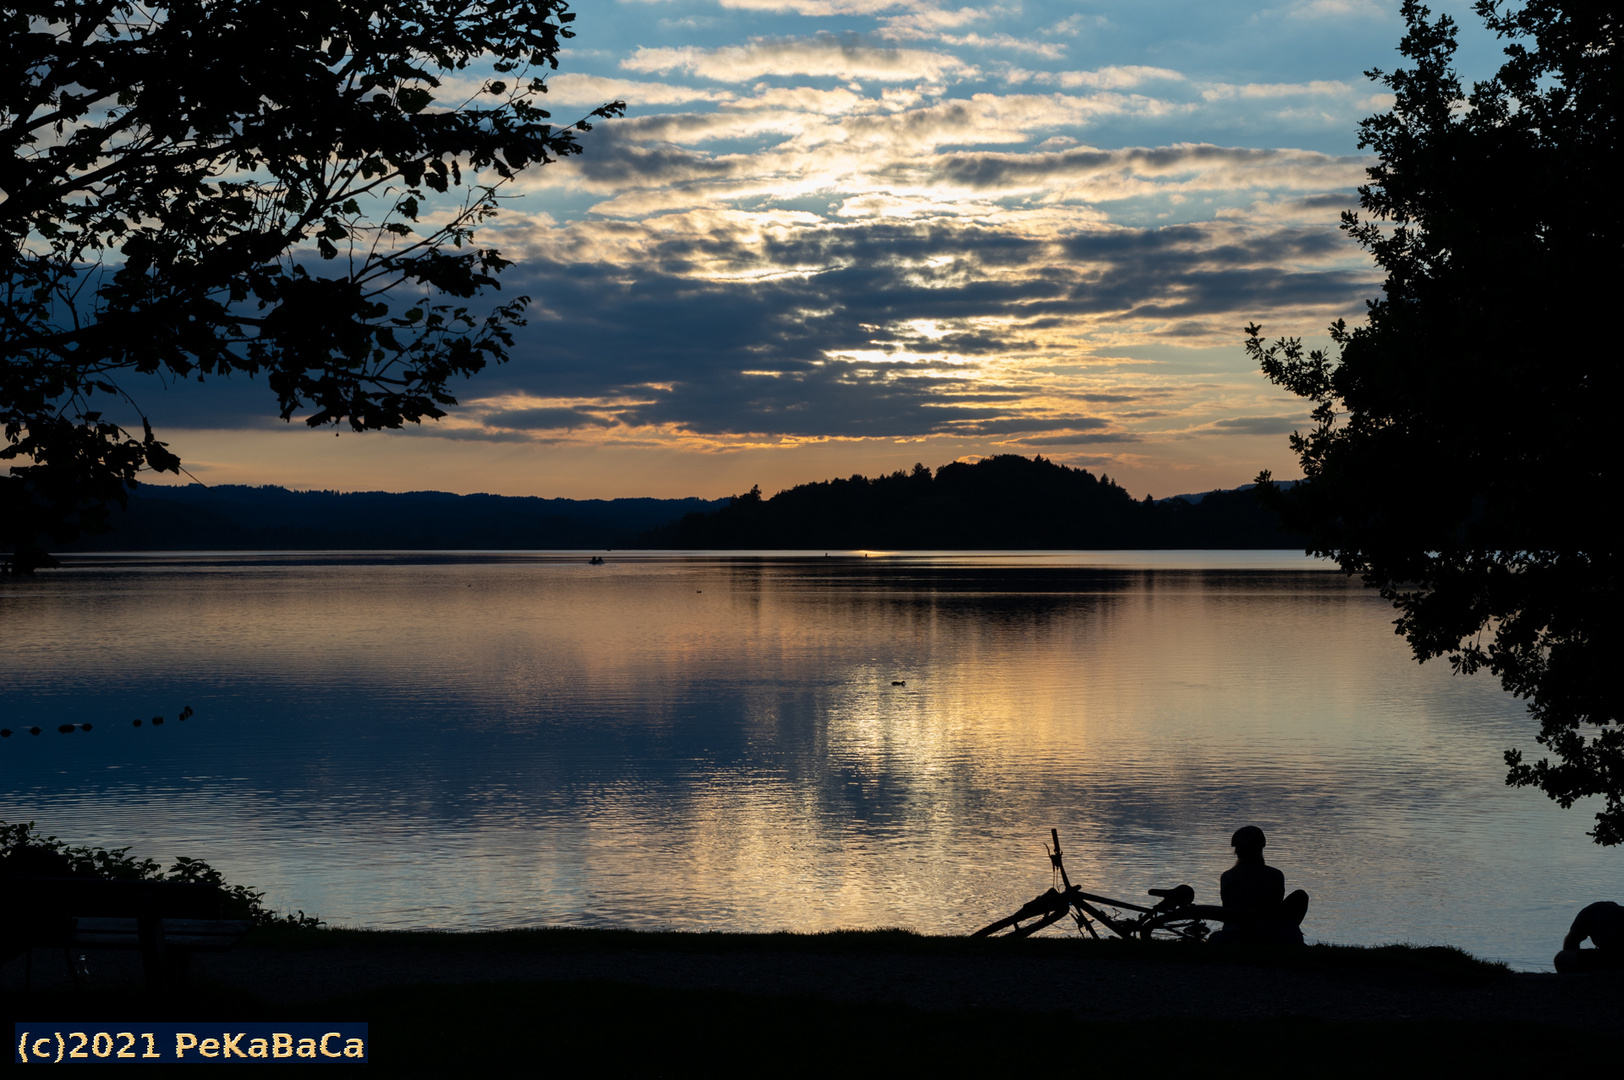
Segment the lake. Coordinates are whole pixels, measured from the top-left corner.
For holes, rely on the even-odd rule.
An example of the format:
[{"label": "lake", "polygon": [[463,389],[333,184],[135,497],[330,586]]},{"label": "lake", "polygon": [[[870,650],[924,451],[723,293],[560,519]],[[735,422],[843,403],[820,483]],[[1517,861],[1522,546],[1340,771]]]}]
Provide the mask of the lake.
[{"label": "lake", "polygon": [[[131,847],[138,856],[203,858],[272,901],[340,924],[391,928],[568,925],[749,931],[904,926],[930,933],[966,933],[1018,907],[1050,884],[1044,841],[1058,827],[1073,882],[1129,900],[1180,881],[1214,904],[1232,830],[1250,822],[1269,834],[1268,858],[1314,898],[1304,927],[1311,941],[1448,943],[1528,969],[1546,969],[1574,912],[1596,898],[1624,899],[1624,859],[1587,839],[1592,811],[1503,786],[1505,748],[1537,749],[1525,709],[1487,676],[1455,677],[1445,663],[1414,664],[1381,598],[1295,552],[890,553],[811,555],[612,553],[597,567],[583,553],[251,553],[80,557],[33,580],[0,580],[5,636],[0,725],[47,730],[0,741],[0,820],[27,821],[72,842]],[[95,724],[92,733],[57,734],[63,722]]]}]

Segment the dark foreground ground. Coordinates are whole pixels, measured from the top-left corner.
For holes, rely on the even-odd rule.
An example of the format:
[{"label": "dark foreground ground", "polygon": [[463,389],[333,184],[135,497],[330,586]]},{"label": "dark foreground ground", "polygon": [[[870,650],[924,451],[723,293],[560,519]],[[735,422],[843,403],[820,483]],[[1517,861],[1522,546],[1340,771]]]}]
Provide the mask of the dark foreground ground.
[{"label": "dark foreground ground", "polygon": [[35,953],[32,990],[23,991],[20,959],[2,971],[7,1009],[13,1020],[363,1020],[371,1025],[372,1072],[382,1075],[581,1073],[681,1075],[934,1073],[1003,1076],[1054,1067],[1137,1077],[1177,1066],[1220,1076],[1289,1068],[1313,1076],[1471,1068],[1493,1076],[1576,1067],[1615,1069],[1624,1055],[1624,975],[1563,976],[1514,973],[1450,949],[1332,947],[1250,952],[1211,946],[1071,940],[973,941],[887,931],[817,935],[656,934],[610,931],[556,930],[475,934],[260,930],[228,955],[198,957],[190,991],[154,998],[141,987],[136,957],[125,953],[89,954],[90,988],[72,988],[61,954]]}]

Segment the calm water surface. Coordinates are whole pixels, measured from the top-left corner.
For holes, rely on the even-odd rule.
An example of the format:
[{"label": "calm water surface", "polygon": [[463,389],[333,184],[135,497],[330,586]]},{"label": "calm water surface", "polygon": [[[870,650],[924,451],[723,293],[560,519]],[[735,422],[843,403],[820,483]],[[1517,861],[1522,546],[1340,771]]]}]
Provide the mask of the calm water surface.
[{"label": "calm water surface", "polygon": [[[1533,969],[1546,966],[1576,908],[1595,898],[1624,898],[1624,858],[1588,842],[1589,813],[1502,786],[1504,748],[1533,748],[1531,720],[1494,682],[1411,661],[1380,599],[1293,553],[1213,552],[824,557],[618,556],[595,568],[581,555],[260,555],[99,557],[31,581],[0,583],[5,635],[0,724],[49,732],[0,742],[0,819],[34,821],[67,840],[203,858],[284,906],[363,926],[492,928],[555,924],[748,930],[904,925],[930,933],[964,933],[1015,908],[1050,883],[1042,841],[1058,826],[1074,881],[1130,900],[1150,886],[1188,882],[1211,903],[1237,825],[1261,824],[1290,885],[1312,893],[1311,940],[1446,943]],[[94,733],[58,736],[56,724],[92,721]],[[172,718],[163,728],[129,724],[159,712]]]}]

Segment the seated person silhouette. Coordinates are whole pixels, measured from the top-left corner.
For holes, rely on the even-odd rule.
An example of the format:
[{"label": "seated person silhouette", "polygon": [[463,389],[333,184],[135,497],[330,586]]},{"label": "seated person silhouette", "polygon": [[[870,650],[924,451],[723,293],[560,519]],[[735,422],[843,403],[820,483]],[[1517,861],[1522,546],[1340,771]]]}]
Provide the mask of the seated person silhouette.
[{"label": "seated person silhouette", "polygon": [[1225,922],[1224,927],[1208,939],[1215,942],[1273,944],[1302,944],[1304,940],[1300,927],[1308,906],[1309,894],[1299,889],[1286,897],[1283,871],[1265,864],[1263,855],[1266,839],[1263,831],[1255,826],[1247,826],[1235,831],[1231,842],[1237,856],[1236,865],[1221,875],[1220,894],[1222,906],[1240,917]]},{"label": "seated person silhouette", "polygon": [[[1579,912],[1563,942],[1563,949],[1553,958],[1556,970],[1564,973],[1615,970],[1624,970],[1624,908],[1612,901],[1601,901],[1589,905]],[[1582,950],[1581,944],[1588,937],[1596,947]]]}]

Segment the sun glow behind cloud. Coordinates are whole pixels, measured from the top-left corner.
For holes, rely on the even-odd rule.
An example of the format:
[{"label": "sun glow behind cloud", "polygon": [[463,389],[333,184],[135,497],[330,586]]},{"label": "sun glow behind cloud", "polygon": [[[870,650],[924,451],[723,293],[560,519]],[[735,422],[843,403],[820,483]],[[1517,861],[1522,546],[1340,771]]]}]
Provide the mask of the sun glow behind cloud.
[{"label": "sun glow behind cloud", "polygon": [[[545,103],[564,122],[614,97],[630,103],[628,117],[595,126],[583,156],[525,173],[482,239],[516,260],[503,289],[534,299],[510,365],[481,374],[448,419],[392,441],[406,461],[444,452],[470,477],[456,488],[546,494],[716,494],[820,478],[837,458],[847,473],[996,452],[1045,453],[1166,493],[1247,481],[1261,467],[1290,470],[1282,434],[1307,417],[1245,364],[1241,327],[1255,318],[1271,331],[1312,333],[1339,316],[1357,317],[1380,283],[1371,265],[1335,227],[1370,162],[1356,150],[1357,120],[1386,105],[1361,71],[1390,62],[1400,26],[1389,5],[1355,2],[1122,5],[1045,1],[979,6],[904,0],[603,0],[586,8]],[[676,490],[645,486],[653,475],[715,479]],[[630,478],[605,472],[668,455]]]}]

